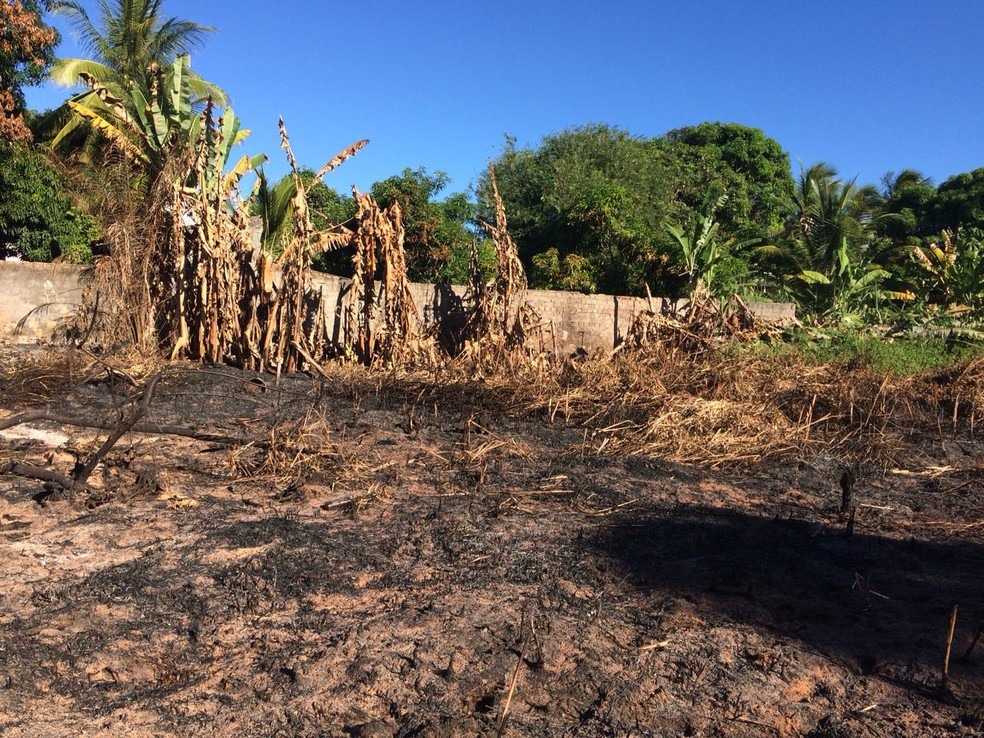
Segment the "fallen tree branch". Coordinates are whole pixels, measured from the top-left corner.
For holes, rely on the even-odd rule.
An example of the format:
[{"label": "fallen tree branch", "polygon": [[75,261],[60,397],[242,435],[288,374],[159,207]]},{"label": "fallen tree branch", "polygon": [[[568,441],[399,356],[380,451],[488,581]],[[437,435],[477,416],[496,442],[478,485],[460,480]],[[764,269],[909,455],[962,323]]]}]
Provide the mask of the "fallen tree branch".
[{"label": "fallen tree branch", "polygon": [[[169,435],[189,438],[200,441],[230,445],[246,445],[251,444],[263,447],[269,446],[266,442],[231,436],[202,432],[178,426],[149,423],[136,423],[129,428],[130,432],[152,435]],[[45,411],[37,411],[19,415],[0,422],[0,430],[4,430],[15,426],[33,422],[48,422],[76,427],[103,430],[114,430],[119,423],[78,418]]]},{"label": "fallen tree branch", "polygon": [[7,462],[0,465],[0,473],[5,474],[11,474],[19,476],[57,484],[67,490],[73,489],[76,485],[76,481],[68,476],[33,465],[17,462]]},{"label": "fallen tree branch", "polygon": [[77,484],[85,485],[89,477],[99,463],[111,450],[120,439],[135,426],[138,420],[145,415],[153,398],[157,385],[163,377],[163,372],[159,372],[149,379],[144,388],[134,399],[139,399],[140,403],[126,419],[117,424],[102,445],[76,475],[75,480]]}]

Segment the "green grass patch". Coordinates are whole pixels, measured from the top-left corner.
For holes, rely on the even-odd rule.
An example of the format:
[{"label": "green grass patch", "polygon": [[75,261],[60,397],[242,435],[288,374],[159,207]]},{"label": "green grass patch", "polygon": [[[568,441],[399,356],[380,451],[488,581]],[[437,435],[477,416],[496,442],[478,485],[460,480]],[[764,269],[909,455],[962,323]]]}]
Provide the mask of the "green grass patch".
[{"label": "green grass patch", "polygon": [[769,345],[760,344],[738,348],[742,351],[750,350],[759,355],[791,356],[795,354],[811,365],[864,365],[879,373],[901,376],[913,376],[926,371],[950,367],[976,357],[984,356],[984,344],[950,340],[941,337],[923,338],[889,338],[849,332],[828,332],[819,333],[796,332],[790,335],[787,342]]}]

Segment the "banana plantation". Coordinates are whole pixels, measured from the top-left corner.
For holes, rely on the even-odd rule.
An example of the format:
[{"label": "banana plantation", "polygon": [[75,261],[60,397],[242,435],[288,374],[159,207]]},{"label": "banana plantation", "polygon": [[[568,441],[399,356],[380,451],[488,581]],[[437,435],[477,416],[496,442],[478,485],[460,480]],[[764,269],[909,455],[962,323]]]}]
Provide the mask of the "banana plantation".
[{"label": "banana plantation", "polygon": [[[248,252],[247,218],[261,218],[263,236],[250,266],[259,285],[274,262],[278,280],[304,287],[303,271],[312,268],[362,280],[383,279],[387,258],[357,254],[359,224],[366,222],[365,197],[392,215],[399,210],[402,271],[411,281],[462,283],[496,280],[500,262],[487,225],[506,212],[519,261],[531,287],[632,295],[687,296],[699,287],[718,297],[796,302],[803,323],[823,329],[865,330],[897,337],[946,336],[977,341],[984,308],[982,246],[984,239],[984,169],[958,175],[936,186],[916,171],[889,172],[878,187],[843,178],[826,163],[803,167],[795,178],[786,151],[762,131],[737,124],[705,123],[646,139],[604,124],[577,127],[547,136],[534,148],[519,147],[511,139],[496,158],[498,201],[490,173],[481,177],[473,193],[438,197],[448,182],[444,173],[410,169],[373,185],[368,193],[339,194],[323,177],[366,143],[357,142],[317,173],[285,152],[291,173],[272,184],[263,170],[270,154],[232,154],[250,135],[229,105],[226,91],[192,71],[189,52],[204,41],[212,29],[164,15],[159,3],[109,2],[95,19],[78,3],[57,2],[52,9],[72,21],[91,57],[51,61],[50,44],[22,51],[36,77],[48,68],[52,79],[79,92],[45,115],[11,110],[24,125],[0,150],[0,179],[6,178],[0,211],[5,221],[0,254],[30,260],[115,261],[112,286],[133,291],[145,319],[132,326],[139,341],[153,333],[168,355],[188,355],[231,358],[250,366],[261,342],[282,354],[301,337],[295,324],[281,340],[255,323],[241,326],[238,348],[214,318],[208,338],[180,314],[188,308],[225,315],[259,288],[244,284],[223,295],[179,296],[198,277],[221,281],[241,256],[221,255],[229,242]],[[294,308],[243,304],[240,314],[288,316]],[[28,4],[21,25],[44,29],[43,17]]]}]

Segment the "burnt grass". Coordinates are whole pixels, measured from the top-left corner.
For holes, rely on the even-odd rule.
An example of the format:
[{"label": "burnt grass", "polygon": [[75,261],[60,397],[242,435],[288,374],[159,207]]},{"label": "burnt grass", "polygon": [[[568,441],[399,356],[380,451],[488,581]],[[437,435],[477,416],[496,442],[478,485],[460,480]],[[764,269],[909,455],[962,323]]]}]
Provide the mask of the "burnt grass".
[{"label": "burnt grass", "polygon": [[[307,447],[296,455],[134,433],[113,449],[91,492],[43,494],[40,481],[0,476],[0,734],[7,736],[821,736],[984,736],[984,643],[970,648],[984,618],[984,538],[980,444],[972,438],[929,437],[924,453],[937,457],[939,469],[859,467],[853,528],[839,511],[842,459],[820,453],[718,472],[676,464],[663,458],[598,456],[585,431],[512,406],[508,397],[479,384],[441,387],[355,377],[323,382],[294,377],[279,385],[227,369],[182,373],[165,382],[153,410],[155,421],[256,438],[280,427],[282,443]],[[99,446],[99,432],[62,427],[72,440],[58,451],[36,440],[0,436],[0,460],[23,460],[68,473],[73,459]],[[77,417],[118,413],[124,389],[96,381],[52,399],[50,407]],[[939,688],[952,606],[959,605],[947,691]],[[0,397],[6,417],[16,406]]]}]

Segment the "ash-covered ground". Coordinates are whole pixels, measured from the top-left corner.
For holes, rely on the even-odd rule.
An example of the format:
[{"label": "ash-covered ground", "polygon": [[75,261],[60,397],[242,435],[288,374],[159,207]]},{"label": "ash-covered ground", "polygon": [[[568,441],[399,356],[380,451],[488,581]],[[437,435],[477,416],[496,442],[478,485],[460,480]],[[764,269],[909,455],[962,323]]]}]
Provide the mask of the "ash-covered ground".
[{"label": "ash-covered ground", "polygon": [[[824,454],[770,461],[740,470],[708,471],[655,458],[599,455],[588,431],[540,413],[517,413],[480,383],[449,388],[355,376],[346,380],[274,379],[217,368],[176,371],[162,381],[145,422],[252,440],[244,446],[148,432],[127,434],[110,452],[86,489],[69,493],[17,475],[0,476],[0,730],[3,736],[773,736],[984,736],[984,642],[967,654],[984,618],[984,487],[979,442],[936,436],[924,450],[937,464],[857,469],[852,530],[840,512],[843,460]],[[0,462],[19,461],[67,474],[99,447],[107,431],[37,421],[0,434]],[[130,388],[111,375],[52,396],[43,408],[83,420],[120,418]],[[959,605],[947,693],[939,690],[952,606]],[[43,405],[0,396],[0,420]]]}]

